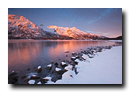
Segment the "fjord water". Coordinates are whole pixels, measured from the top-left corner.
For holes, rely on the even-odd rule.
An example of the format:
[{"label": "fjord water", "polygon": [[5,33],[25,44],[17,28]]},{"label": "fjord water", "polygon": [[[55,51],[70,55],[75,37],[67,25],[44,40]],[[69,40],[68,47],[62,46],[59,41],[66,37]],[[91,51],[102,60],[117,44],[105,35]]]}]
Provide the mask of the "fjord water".
[{"label": "fjord water", "polygon": [[[47,66],[45,65],[52,63],[50,62],[55,62],[59,63],[63,60],[70,60],[72,55],[72,52],[76,52],[77,53],[81,51],[81,50],[85,50],[90,47],[99,46],[105,46],[114,45],[118,43],[108,41],[104,41],[100,40],[100,41],[95,40],[95,41],[77,40],[8,40],[8,73],[11,73],[11,71],[16,71],[22,75],[23,74],[25,74],[31,71],[34,72],[34,68],[40,65],[41,66],[44,68]],[[30,71],[27,71],[28,70]]]}]

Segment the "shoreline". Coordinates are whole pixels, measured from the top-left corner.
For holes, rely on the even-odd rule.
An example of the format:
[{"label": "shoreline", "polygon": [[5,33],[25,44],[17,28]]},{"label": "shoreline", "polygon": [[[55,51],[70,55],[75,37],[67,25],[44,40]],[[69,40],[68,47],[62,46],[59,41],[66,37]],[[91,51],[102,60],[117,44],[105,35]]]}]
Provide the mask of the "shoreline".
[{"label": "shoreline", "polygon": [[[79,62],[79,63],[76,67],[78,72],[80,72],[77,75],[72,73],[72,71],[68,71],[68,74],[63,75],[63,79],[59,80],[54,84],[122,84],[122,49],[121,51],[122,47],[123,46],[118,46],[116,47],[112,47],[110,50],[108,49],[100,53],[96,53],[99,55],[97,55],[93,58],[88,58],[88,56],[85,56],[86,58],[89,62]],[[73,77],[67,76],[69,75],[73,75]],[[50,84],[49,82],[48,84]],[[67,80],[68,79],[70,80]]]},{"label": "shoreline", "polygon": [[[28,74],[24,75],[22,77],[21,76],[20,77],[23,78],[23,80],[26,80],[27,83],[29,82],[29,80],[35,80],[35,82],[33,82],[33,84],[50,84],[50,83],[53,84],[53,83],[57,83],[57,81],[59,81],[60,79],[64,78],[64,76],[66,76],[66,73],[68,73],[68,71],[72,73],[73,72],[73,75],[76,74],[77,71],[79,70],[76,70],[76,67],[79,65],[77,63],[81,64],[79,62],[83,62],[84,61],[83,58],[81,58],[84,55],[85,52],[87,54],[85,51],[82,51],[79,53],[77,54],[77,53],[72,53],[72,55],[73,57],[77,57],[75,59],[72,59],[72,61],[71,62],[68,62],[68,61],[61,61],[61,62],[65,62],[67,65],[66,66],[63,66],[63,68],[61,69],[61,71],[57,71],[57,69],[59,70],[59,67],[57,67],[57,69],[56,69],[56,65],[55,65],[56,63],[53,62],[51,63],[53,65],[53,67],[51,67],[51,69],[48,69],[48,71],[51,71],[50,73],[52,73],[45,77],[45,79],[44,78],[42,78],[42,76],[38,76],[38,73],[35,73],[33,74],[33,73],[31,75],[28,75]],[[111,49],[111,47],[113,48],[114,46],[106,46],[106,47],[103,47],[103,46],[97,46],[97,48],[101,48],[99,49],[99,52],[98,51],[93,53],[93,54],[101,52],[101,53],[105,51],[100,51],[100,49]],[[67,66],[72,65],[69,67],[70,69],[67,70],[64,70],[65,69],[65,67],[67,67]],[[89,52],[92,52],[94,49],[92,49],[94,47],[88,49],[89,50]],[[79,59],[79,61],[78,62],[75,62],[75,60],[78,60]],[[16,77],[17,74],[14,74],[15,77],[16,77],[16,79],[18,78]],[[95,57],[90,57],[90,58],[95,58]],[[56,77],[56,78],[51,78],[51,77]],[[61,64],[60,66],[62,66]],[[77,75],[79,74],[77,73]],[[33,76],[33,78],[31,78]],[[18,81],[16,83],[17,84]],[[90,53],[87,53],[90,54]],[[85,56],[84,59],[85,59]],[[15,72],[12,72],[15,73]],[[79,55],[77,56],[77,55]],[[48,77],[46,78],[46,77]],[[45,80],[47,80],[45,81]],[[95,48],[96,49],[96,48]],[[91,53],[92,54],[92,53]],[[87,57],[88,58],[88,57]],[[87,60],[87,59],[86,59]],[[55,70],[56,69],[56,70]],[[35,72],[35,71],[34,71]],[[53,72],[54,71],[54,72]],[[67,76],[68,76],[68,75]],[[70,77],[71,78],[71,77]],[[44,82],[43,82],[44,81]],[[31,84],[31,83],[30,84]],[[64,83],[63,84],[64,84]]]}]

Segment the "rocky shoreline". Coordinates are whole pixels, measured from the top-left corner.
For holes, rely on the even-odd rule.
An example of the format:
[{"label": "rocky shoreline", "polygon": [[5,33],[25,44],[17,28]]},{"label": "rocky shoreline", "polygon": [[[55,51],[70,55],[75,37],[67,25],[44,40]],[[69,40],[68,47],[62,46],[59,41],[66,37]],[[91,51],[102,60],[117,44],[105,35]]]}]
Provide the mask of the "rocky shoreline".
[{"label": "rocky shoreline", "polygon": [[[76,75],[78,74],[78,73],[76,65],[78,65],[79,62],[91,62],[84,56],[86,55],[90,58],[94,58],[96,54],[97,56],[98,54],[98,53],[103,51],[107,49],[112,49],[110,48],[114,47],[119,45],[114,45],[110,46],[99,46],[88,48],[85,50],[81,50],[81,52],[79,53],[72,52],[72,56],[70,61],[65,60],[61,60],[61,63],[59,64],[56,62],[52,62],[45,67],[47,68],[42,67],[42,65],[38,66],[37,65],[34,69],[34,73],[30,72],[32,73],[27,74],[22,76],[18,76],[18,73],[14,71],[12,71],[12,73],[8,75],[8,84],[20,84],[18,78],[20,77],[21,79],[24,83],[25,84],[45,84],[49,82],[54,83],[58,80],[62,79],[62,77],[66,72],[71,70],[72,72],[73,70]],[[37,75],[41,73],[45,70],[49,71],[48,72],[48,75],[45,77]],[[28,71],[31,69],[29,68],[26,70]],[[64,52],[66,53],[70,52],[68,51]],[[70,77],[73,77],[73,75],[70,75]]]}]

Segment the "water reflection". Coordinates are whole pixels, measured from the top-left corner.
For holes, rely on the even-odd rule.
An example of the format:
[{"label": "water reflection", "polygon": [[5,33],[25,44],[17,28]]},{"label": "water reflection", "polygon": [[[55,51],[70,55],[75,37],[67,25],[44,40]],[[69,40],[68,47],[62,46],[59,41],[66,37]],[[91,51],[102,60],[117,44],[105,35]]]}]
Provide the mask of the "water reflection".
[{"label": "water reflection", "polygon": [[[114,44],[114,42],[102,41],[43,41],[37,40],[39,41],[33,40],[13,40],[8,42],[8,72],[11,72],[12,70],[19,71],[24,71],[23,68],[30,67],[38,66],[39,64],[44,66],[45,65],[49,64],[51,62],[58,62],[62,59],[66,59],[66,60],[70,58],[72,52],[78,52],[82,49],[86,49],[87,47],[94,46],[101,46],[110,45]],[[64,52],[69,51],[69,53],[67,53]],[[66,57],[66,53],[68,55],[68,57]]]}]

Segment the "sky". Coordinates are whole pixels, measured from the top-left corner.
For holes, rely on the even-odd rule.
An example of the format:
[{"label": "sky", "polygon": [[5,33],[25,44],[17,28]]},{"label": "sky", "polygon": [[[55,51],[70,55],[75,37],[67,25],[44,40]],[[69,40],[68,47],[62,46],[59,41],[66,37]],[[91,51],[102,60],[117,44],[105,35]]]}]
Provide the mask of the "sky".
[{"label": "sky", "polygon": [[25,17],[35,24],[39,26],[41,24],[45,25],[42,27],[45,31],[54,32],[54,30],[46,28],[48,27],[46,26],[53,25],[61,27],[75,27],[78,29],[87,33],[89,33],[101,35],[108,37],[114,37],[121,36],[122,34],[122,8],[8,8],[8,14],[13,14],[23,16]]}]

